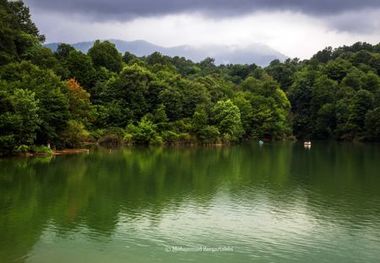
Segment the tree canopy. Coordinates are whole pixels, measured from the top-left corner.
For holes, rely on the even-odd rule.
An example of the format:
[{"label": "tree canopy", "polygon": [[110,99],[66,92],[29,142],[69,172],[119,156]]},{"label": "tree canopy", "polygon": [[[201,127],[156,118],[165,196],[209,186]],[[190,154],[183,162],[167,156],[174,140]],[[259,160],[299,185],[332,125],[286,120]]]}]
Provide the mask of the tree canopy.
[{"label": "tree canopy", "polygon": [[138,57],[130,53],[120,54],[113,43],[106,41],[96,41],[86,55],[67,44],[60,44],[54,53],[43,46],[44,38],[31,20],[29,10],[21,1],[0,0],[0,154],[8,154],[37,145],[51,144],[55,148],[80,146],[84,142],[102,142],[119,140],[125,143],[137,144],[210,143],[229,143],[251,138],[280,140],[292,137],[314,139],[361,140],[380,141],[380,45],[360,43],[335,49],[329,47],[315,54],[310,60],[288,59],[284,61],[274,60],[265,69],[255,65],[215,65],[213,58],[206,58],[198,64],[182,57],[168,57],[157,52],[145,57]]}]

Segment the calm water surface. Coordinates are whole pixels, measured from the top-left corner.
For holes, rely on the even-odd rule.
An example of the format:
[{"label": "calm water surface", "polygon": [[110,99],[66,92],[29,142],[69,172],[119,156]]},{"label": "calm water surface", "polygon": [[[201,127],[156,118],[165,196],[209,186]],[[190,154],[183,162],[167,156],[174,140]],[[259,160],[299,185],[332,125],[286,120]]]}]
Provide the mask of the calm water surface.
[{"label": "calm water surface", "polygon": [[0,262],[71,262],[261,262],[380,262],[380,145],[363,145],[328,143],[314,144],[310,150],[305,150],[301,144],[279,143],[260,146],[255,144],[220,148],[141,149],[105,150],[88,154],[48,158],[0,160]]}]

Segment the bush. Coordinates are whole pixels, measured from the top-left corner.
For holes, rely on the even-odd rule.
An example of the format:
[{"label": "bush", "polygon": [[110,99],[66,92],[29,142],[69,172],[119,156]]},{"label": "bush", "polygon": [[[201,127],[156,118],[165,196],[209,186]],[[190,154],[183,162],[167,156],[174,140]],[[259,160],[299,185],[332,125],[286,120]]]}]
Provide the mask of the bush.
[{"label": "bush", "polygon": [[99,139],[98,144],[105,147],[117,147],[121,146],[123,142],[122,137],[121,137],[116,134],[108,134]]},{"label": "bush", "polygon": [[175,131],[179,133],[182,132],[189,132],[193,130],[192,123],[191,124],[191,119],[181,119],[183,120],[179,120],[172,123],[171,123],[170,127],[171,125],[170,129]]},{"label": "bush", "polygon": [[150,145],[154,145],[158,146],[163,144],[163,142],[164,142],[162,137],[158,135],[154,136],[150,141]]},{"label": "bush", "polygon": [[94,134],[100,136],[98,140],[99,145],[106,147],[118,147],[122,145],[125,132],[122,128],[114,127],[112,127],[106,130],[99,130],[97,134]]},{"label": "bush", "polygon": [[70,120],[69,122],[68,120],[68,125],[64,132],[62,134],[62,139],[64,143],[65,147],[73,148],[78,147],[80,147],[84,141],[88,138],[90,134],[89,133],[81,122],[74,120]]},{"label": "bush", "polygon": [[180,133],[178,137],[178,140],[183,144],[190,144],[194,142],[194,138],[188,133]]},{"label": "bush", "polygon": [[197,135],[197,136],[200,141],[200,142],[208,144],[217,143],[219,139],[220,133],[217,127],[208,125],[200,130],[199,131]]},{"label": "bush", "polygon": [[26,145],[21,145],[15,148],[17,149],[15,151],[18,153],[26,153],[30,151],[30,147]]},{"label": "bush", "polygon": [[[132,142],[135,144],[143,145],[147,145],[156,143],[161,140],[162,142],[162,138],[160,139],[157,138],[158,135],[156,131],[156,125],[150,120],[145,115],[138,124],[137,126],[136,126],[132,124],[128,125],[127,129],[127,133],[131,135],[132,135]],[[128,135],[127,138],[129,137]]]},{"label": "bush", "polygon": [[104,137],[105,131],[104,129],[95,129],[97,130],[90,131],[89,134],[89,140],[91,141],[95,141],[95,142],[99,140],[103,135]]},{"label": "bush", "polygon": [[165,131],[163,132],[162,133],[162,137],[165,142],[165,143],[170,144],[172,144],[179,140],[179,136],[176,132],[170,131]]},{"label": "bush", "polygon": [[124,143],[129,145],[130,144],[134,143],[133,142],[133,135],[129,133],[126,133],[123,138],[124,139]]},{"label": "bush", "polygon": [[53,154],[53,152],[49,147],[41,145],[42,146],[37,146],[35,145],[31,147],[30,151],[37,154],[44,154],[49,155]]},{"label": "bush", "polygon": [[0,136],[0,155],[3,154],[8,155],[6,154],[11,154],[14,150],[15,141],[14,136],[15,135],[3,135],[5,136]]}]

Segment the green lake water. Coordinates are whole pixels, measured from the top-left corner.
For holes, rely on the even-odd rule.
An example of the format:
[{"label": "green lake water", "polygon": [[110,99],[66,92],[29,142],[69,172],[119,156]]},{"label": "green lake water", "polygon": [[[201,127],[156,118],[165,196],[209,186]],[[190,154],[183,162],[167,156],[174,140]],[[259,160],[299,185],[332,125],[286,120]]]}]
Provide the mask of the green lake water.
[{"label": "green lake water", "polygon": [[212,262],[380,262],[380,145],[366,145],[327,143],[314,143],[310,150],[304,149],[303,144],[275,143],[261,146],[257,144],[214,148],[142,148],[115,150],[101,150],[86,154],[63,156],[52,158],[21,158],[0,160],[0,262],[34,262],[38,263],[81,262]]}]

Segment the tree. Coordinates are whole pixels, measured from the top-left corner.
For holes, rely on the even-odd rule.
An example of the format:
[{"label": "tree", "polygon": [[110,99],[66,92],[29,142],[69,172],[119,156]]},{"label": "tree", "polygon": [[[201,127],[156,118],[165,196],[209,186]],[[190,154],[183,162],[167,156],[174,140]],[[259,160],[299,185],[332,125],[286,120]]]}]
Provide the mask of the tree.
[{"label": "tree", "polygon": [[126,51],[123,56],[123,62],[125,62],[127,64],[134,64],[132,63],[138,60],[137,56],[136,56],[133,54],[127,51]]},{"label": "tree", "polygon": [[166,128],[167,130],[168,122],[168,118],[166,113],[166,109],[164,105],[162,104],[161,103],[155,111],[154,110],[153,118],[154,122],[157,126],[158,131],[164,131]]},{"label": "tree", "polygon": [[208,75],[210,76],[201,77],[194,80],[198,82],[204,86],[207,90],[210,95],[211,101],[211,102],[216,103],[217,101],[232,97],[233,95],[233,84],[227,81],[222,78],[215,75]]},{"label": "tree", "polygon": [[346,60],[340,58],[335,60],[334,60],[327,63],[324,70],[325,72],[328,76],[331,79],[339,82],[343,80],[343,79],[347,74],[352,65],[351,64],[351,63]]},{"label": "tree", "polygon": [[278,60],[273,60],[270,64],[266,69],[266,72],[276,80],[280,85],[281,89],[285,90],[283,91],[288,91],[293,81],[294,73],[295,75],[296,69],[297,61],[293,61],[289,59],[282,63]]},{"label": "tree", "polygon": [[364,131],[366,114],[367,114],[369,110],[373,109],[374,98],[373,95],[369,91],[365,90],[359,90],[356,94],[355,98],[354,98],[351,110],[350,122],[354,125],[353,126],[352,132],[357,133],[354,135],[360,134]]},{"label": "tree", "polygon": [[353,88],[354,90],[358,90],[361,89],[362,85],[362,81],[365,76],[364,73],[356,68],[352,68],[349,72],[345,72],[348,74],[343,78],[342,83],[342,85]]},{"label": "tree", "polygon": [[366,115],[365,119],[365,123],[366,133],[367,139],[371,140],[378,141],[380,140],[380,107],[378,107],[373,110],[369,111]]},{"label": "tree", "polygon": [[169,57],[165,56],[158,52],[155,52],[150,55],[146,57],[146,60],[147,64],[152,65],[157,65],[155,64],[164,65],[169,65],[170,63]]},{"label": "tree", "polygon": [[203,76],[211,74],[217,71],[217,68],[215,64],[215,59],[213,58],[208,57],[206,58],[200,62],[199,62],[198,66],[200,67],[201,71],[201,73]]},{"label": "tree", "polygon": [[207,113],[205,105],[198,105],[192,117],[192,126],[196,134],[201,130],[208,125],[209,119],[208,113]]},{"label": "tree", "polygon": [[155,79],[155,76],[152,72],[145,68],[136,64],[133,65],[124,67],[124,68],[116,78],[110,80],[109,85],[106,93],[110,94],[108,99],[117,101],[123,107],[129,110],[132,114],[132,118],[135,120],[141,119],[144,115],[148,113],[149,106],[146,98],[149,91],[151,85]]},{"label": "tree", "polygon": [[241,92],[236,94],[233,100],[233,103],[239,108],[241,115],[241,119],[243,128],[246,136],[251,136],[253,133],[253,118],[254,120],[253,112],[253,108],[251,102],[251,94],[246,92]]},{"label": "tree", "polygon": [[69,115],[69,104],[67,96],[63,93],[66,89],[65,84],[61,82],[59,78],[50,70],[44,70],[28,62],[23,62],[19,63],[12,63],[0,68],[0,79],[6,81],[9,89],[18,89],[29,90],[35,93],[35,97],[38,101],[38,115],[40,119],[39,127],[37,133],[36,143],[46,144],[48,142],[59,143],[59,133],[65,129]]},{"label": "tree", "polygon": [[318,51],[312,58],[312,60],[316,60],[320,63],[326,63],[332,59],[333,55],[333,51],[332,47],[327,47],[321,51]]},{"label": "tree", "polygon": [[132,120],[132,114],[130,110],[122,106],[121,102],[114,100],[114,101],[101,104],[95,106],[95,126],[99,128],[122,127],[126,127],[128,123]]},{"label": "tree", "polygon": [[380,91],[380,77],[376,74],[374,72],[370,71],[362,78],[362,85],[363,89],[367,90],[372,93],[375,94]]},{"label": "tree", "polygon": [[293,120],[293,130],[296,136],[302,138],[306,137],[310,137],[313,131],[313,122],[311,109],[310,105],[313,97],[313,87],[316,79],[320,76],[319,72],[309,67],[305,67],[299,71],[295,74],[294,81],[289,91],[288,95],[292,106]]},{"label": "tree", "polygon": [[35,93],[28,90],[19,89],[9,90],[5,87],[7,83],[2,83],[0,86],[0,104],[1,108],[0,115],[0,153],[11,153],[15,151],[17,147],[23,145],[30,146],[34,144],[38,127],[40,120],[38,114],[39,107],[38,106],[38,101],[35,97]]},{"label": "tree", "polygon": [[74,47],[70,45],[65,43],[60,43],[62,44],[59,44],[56,51],[55,52],[55,56],[60,60],[64,60],[68,58],[70,54],[70,52],[76,51]]},{"label": "tree", "polygon": [[335,108],[335,104],[333,103],[327,103],[322,105],[320,109],[317,111],[316,116],[313,133],[312,134],[313,138],[322,139],[333,138],[334,134],[337,124]]},{"label": "tree", "polygon": [[91,58],[95,67],[104,67],[109,70],[113,72],[120,72],[122,68],[122,57],[121,55],[116,48],[114,44],[108,41],[104,41],[96,40],[92,48],[89,49],[88,54]]},{"label": "tree", "polygon": [[205,86],[199,83],[190,81],[183,79],[182,79],[178,81],[178,85],[180,89],[180,91],[184,99],[183,100],[182,108],[183,112],[183,117],[191,117],[196,109],[197,105],[203,104],[208,105],[211,101],[209,93]]},{"label": "tree", "polygon": [[50,49],[42,46],[40,45],[36,45],[27,49],[23,55],[20,57],[24,60],[27,60],[31,62],[31,63],[40,67],[40,68],[53,70],[57,75],[62,77],[66,79],[69,74],[69,71],[62,65]]},{"label": "tree", "polygon": [[197,63],[182,57],[168,57],[157,52],[141,59],[127,52],[122,57],[110,41],[96,41],[87,55],[66,44],[60,44],[55,53],[42,46],[43,37],[31,20],[29,10],[22,2],[0,0],[0,153],[9,152],[36,144],[50,143],[57,147],[76,147],[86,139],[88,128],[96,139],[109,136],[110,142],[120,142],[126,132],[125,141],[138,144],[185,143],[197,141],[201,143],[215,143],[237,141],[243,137],[248,138],[284,139],[293,134],[299,138],[363,140],[378,140],[378,122],[380,102],[380,46],[360,42],[334,49],[329,47],[319,52],[310,60],[288,59],[283,62],[274,59],[266,69],[255,65],[216,65],[214,59],[207,58]]},{"label": "tree", "polygon": [[197,132],[197,139],[202,143],[209,144],[213,144],[218,142],[219,141],[220,133],[217,127],[216,127],[212,125],[207,125],[203,127]]},{"label": "tree", "polygon": [[8,6],[13,16],[12,23],[17,26],[18,29],[37,38],[39,41],[44,42],[45,38],[44,36],[39,34],[39,30],[31,19],[30,11],[28,7],[26,6],[25,5],[23,1],[7,1]]},{"label": "tree", "polygon": [[82,86],[86,88],[86,90],[91,90],[94,86],[96,82],[96,71],[90,57],[86,55],[79,51],[71,51],[68,56],[64,63],[69,72],[69,78],[73,78],[77,80],[80,84]]},{"label": "tree", "polygon": [[29,8],[25,6],[22,1],[13,1],[1,0],[0,3],[0,65],[4,65],[19,59],[28,48],[39,44],[44,41],[44,36],[39,34],[38,30],[34,23],[31,21]]},{"label": "tree", "polygon": [[227,100],[223,101],[218,101],[212,109],[212,120],[224,138],[228,141],[235,141],[239,140],[243,132],[242,124],[241,121],[241,117],[239,109],[231,100]]},{"label": "tree", "polygon": [[69,102],[69,109],[71,114],[71,118],[74,120],[84,122],[82,123],[88,124],[90,120],[91,116],[91,110],[90,94],[80,86],[78,82],[74,79],[71,79],[67,81],[68,96]]},{"label": "tree", "polygon": [[336,126],[335,110],[335,106],[336,94],[338,90],[338,85],[336,81],[330,79],[325,75],[320,75],[315,81],[312,91],[310,105],[310,120],[313,124],[311,135],[314,138],[321,139],[325,139],[333,136],[333,132]]},{"label": "tree", "polygon": [[248,77],[251,72],[255,69],[257,68],[257,66],[253,64],[252,65],[248,65],[230,64],[232,65],[228,65],[224,66],[223,71],[225,71],[225,73],[231,80],[233,82],[237,84],[239,84]]},{"label": "tree", "polygon": [[183,99],[184,101],[183,95],[178,88],[174,87],[167,87],[167,88],[161,91],[159,95],[159,98],[162,103],[165,107],[167,115],[170,121],[175,121],[181,119],[183,115]]},{"label": "tree", "polygon": [[79,147],[81,146],[83,141],[84,141],[89,137],[89,133],[85,128],[84,124],[82,122],[75,120],[69,120],[65,129],[61,134],[61,138],[65,147],[74,148]]},{"label": "tree", "polygon": [[276,82],[264,72],[260,72],[259,75],[260,79],[253,77],[249,77],[240,85],[245,92],[246,99],[249,99],[251,105],[250,107],[243,101],[239,101],[242,108],[249,117],[242,117],[246,119],[242,122],[245,124],[247,135],[262,138],[264,137],[268,139],[280,139],[285,137],[291,133],[288,116],[290,109],[290,103],[285,93],[280,88],[277,82]]},{"label": "tree", "polygon": [[148,117],[144,116],[140,121],[137,126],[132,125],[128,125],[127,132],[132,135],[132,139],[133,143],[138,144],[143,144],[147,145],[152,144],[158,144],[162,143],[162,138],[159,137],[157,132],[156,130],[156,126]]}]

